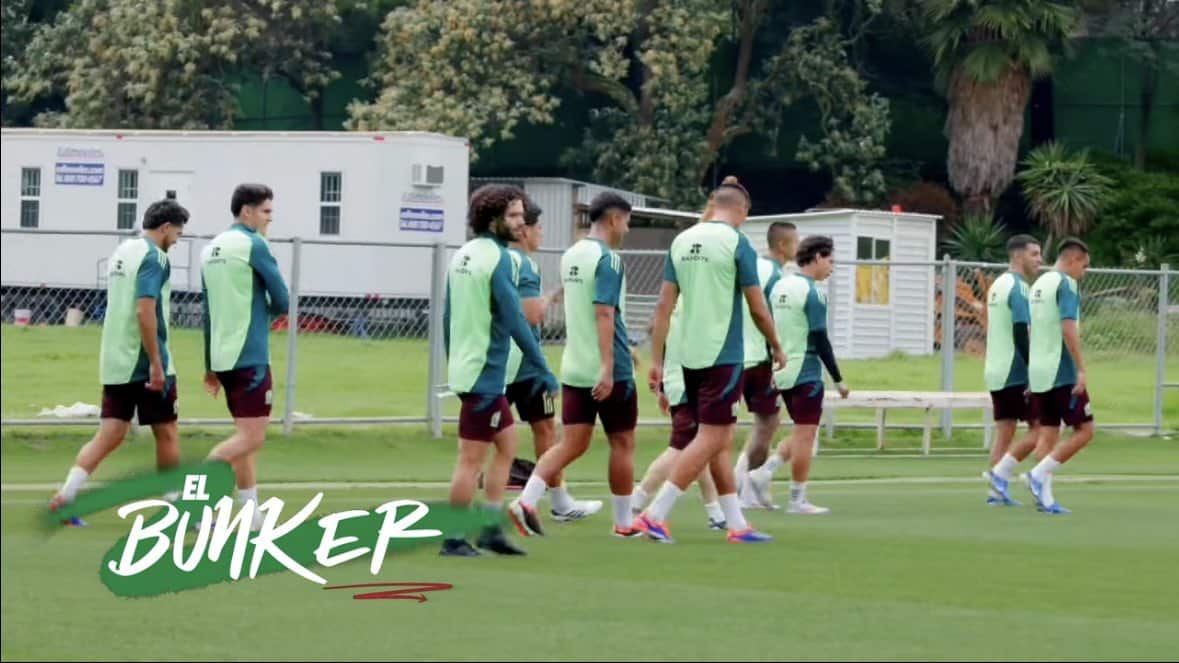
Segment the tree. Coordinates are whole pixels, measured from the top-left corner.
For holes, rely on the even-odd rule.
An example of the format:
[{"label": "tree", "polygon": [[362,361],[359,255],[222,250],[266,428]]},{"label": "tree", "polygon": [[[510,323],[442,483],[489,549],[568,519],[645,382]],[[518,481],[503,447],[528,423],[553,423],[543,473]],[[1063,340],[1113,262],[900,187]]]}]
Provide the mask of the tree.
[{"label": "tree", "polygon": [[[730,10],[711,0],[551,0],[547,2],[464,0],[442,3],[420,0],[415,6],[394,11],[386,18],[372,84],[380,90],[374,102],[351,104],[349,128],[426,130],[464,136],[472,141],[473,155],[497,142],[512,139],[519,123],[550,124],[563,94],[572,89],[595,105],[583,143],[564,159],[592,171],[598,180],[687,204],[699,203],[700,185],[723,148],[737,137],[760,131],[772,135],[786,105],[813,93],[823,114],[821,143],[802,145],[800,153],[816,166],[833,169],[838,186],[867,189],[877,184],[868,165],[882,153],[887,105],[871,97],[846,61],[841,34],[828,24],[815,24],[776,44],[776,55],[755,62],[754,48],[772,10],[769,0],[740,0]],[[712,67],[720,48],[732,48],[731,82],[715,97],[710,89]],[[817,69],[832,78],[830,89],[811,78]],[[815,156],[821,148],[837,156],[839,163]]]},{"label": "tree", "polygon": [[1030,152],[1024,162],[1025,168],[1016,176],[1023,187],[1029,211],[1048,231],[1047,245],[1052,245],[1057,238],[1069,235],[1080,235],[1086,232],[1109,196],[1112,180],[1101,173],[1096,165],[1089,160],[1087,151],[1070,154],[1061,143],[1051,142],[1040,146]]},{"label": "tree", "polygon": [[925,0],[925,43],[932,53],[939,87],[943,89],[950,105],[945,128],[950,144],[947,165],[951,186],[964,197],[967,210],[989,212],[1014,176],[1025,111],[1033,80],[1051,73],[1057,53],[1066,48],[1081,15],[1074,5],[1048,0]]},{"label": "tree", "polygon": [[329,67],[330,54],[320,46],[331,24],[338,22],[334,3],[287,3],[277,0],[227,2],[209,8],[197,0],[79,0],[52,23],[39,28],[15,66],[5,72],[5,84],[14,98],[29,101],[47,94],[60,94],[65,100],[65,110],[40,114],[36,121],[39,125],[83,128],[112,127],[199,129],[231,127],[238,108],[234,80],[250,67],[285,77],[298,90],[313,100],[337,74]]},{"label": "tree", "polygon": [[1174,0],[1090,0],[1090,8],[1095,18],[1102,23],[1101,32],[1116,38],[1116,48],[1103,49],[1108,56],[1126,56],[1139,67],[1140,82],[1139,103],[1139,122],[1135,153],[1135,165],[1140,170],[1145,167],[1149,142],[1151,123],[1157,95],[1160,75],[1164,71],[1179,75],[1179,3]]}]

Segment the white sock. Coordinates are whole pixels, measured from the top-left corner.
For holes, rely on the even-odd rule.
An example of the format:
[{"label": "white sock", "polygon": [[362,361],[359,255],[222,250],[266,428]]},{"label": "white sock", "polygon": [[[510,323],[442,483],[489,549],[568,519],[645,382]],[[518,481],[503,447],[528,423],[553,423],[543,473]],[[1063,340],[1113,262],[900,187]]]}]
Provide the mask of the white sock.
[{"label": "white sock", "polygon": [[78,466],[74,466],[68,471],[66,479],[61,489],[62,496],[71,503],[75,498],[78,490],[84,485],[90,474]]},{"label": "white sock", "polygon": [[738,494],[744,493],[747,487],[749,466],[748,468],[748,455],[743,451],[739,456],[734,467],[734,476],[737,482]]},{"label": "white sock", "polygon": [[738,498],[736,494],[728,494],[719,497],[719,503],[723,513],[729,530],[739,532],[748,529],[748,525],[741,510]]},{"label": "white sock", "polygon": [[633,519],[631,511],[632,495],[613,495],[613,516],[615,526],[622,529],[628,529]]},{"label": "white sock", "polygon": [[1014,470],[1018,466],[1019,462],[1010,453],[1006,453],[995,465],[992,470],[996,475],[1005,480],[1010,480]]},{"label": "white sock", "polygon": [[649,497],[645,490],[640,485],[634,488],[631,497],[631,505],[632,509],[643,509],[647,504]]},{"label": "white sock", "polygon": [[653,501],[647,510],[647,514],[654,520],[660,522],[665,521],[675,503],[684,491],[680,489],[670,481],[666,481],[663,485]]},{"label": "white sock", "polygon": [[257,503],[257,488],[256,486],[247,489],[243,488],[238,489],[237,501],[239,505],[251,502]]},{"label": "white sock", "polygon": [[772,477],[773,473],[781,466],[783,462],[779,454],[775,452],[770,454],[765,462],[760,469],[766,472]]},{"label": "white sock", "polygon": [[544,480],[534,473],[529,478],[523,490],[520,498],[520,502],[528,507],[535,508],[536,504],[545,493],[548,487]]},{"label": "white sock", "polygon": [[1031,475],[1038,481],[1044,481],[1046,476],[1051,474],[1062,465],[1049,455],[1033,468]]},{"label": "white sock", "polygon": [[800,504],[806,502],[806,482],[796,482],[792,481],[790,488],[790,501],[795,504]]},{"label": "white sock", "polygon": [[715,501],[714,502],[710,502],[704,505],[707,515],[710,520],[719,522],[725,520],[725,516],[719,502]]},{"label": "white sock", "polygon": [[573,507],[574,501],[565,486],[561,485],[547,489],[553,511],[560,513],[569,512]]}]

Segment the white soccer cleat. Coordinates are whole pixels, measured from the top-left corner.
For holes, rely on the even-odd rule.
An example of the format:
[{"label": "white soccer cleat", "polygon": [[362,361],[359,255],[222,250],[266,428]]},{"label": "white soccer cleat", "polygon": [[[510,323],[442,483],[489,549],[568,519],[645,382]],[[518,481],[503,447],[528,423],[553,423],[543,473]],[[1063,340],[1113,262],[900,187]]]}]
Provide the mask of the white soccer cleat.
[{"label": "white soccer cleat", "polygon": [[812,504],[807,500],[802,502],[792,502],[787,509],[786,512],[790,514],[807,515],[822,515],[830,512],[829,508],[817,506]]},{"label": "white soccer cleat", "polygon": [[[773,502],[771,490],[772,476],[769,472],[758,469],[748,472],[749,485],[753,506],[748,508],[773,509]],[[743,499],[741,507],[745,508],[745,504]]]},{"label": "white soccer cleat", "polygon": [[597,513],[603,508],[603,502],[599,500],[578,500],[573,502],[572,508],[567,511],[560,513],[555,510],[551,510],[551,515],[554,520],[561,522],[569,522],[584,519]]}]

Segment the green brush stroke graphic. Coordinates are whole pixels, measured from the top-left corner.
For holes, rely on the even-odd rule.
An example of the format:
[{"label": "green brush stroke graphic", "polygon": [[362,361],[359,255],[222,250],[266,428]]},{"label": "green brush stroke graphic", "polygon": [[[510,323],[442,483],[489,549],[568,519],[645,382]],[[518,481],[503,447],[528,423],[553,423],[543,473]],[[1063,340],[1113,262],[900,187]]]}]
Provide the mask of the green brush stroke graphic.
[{"label": "green brush stroke graphic", "polygon": [[[161,505],[124,514],[130,532],[115,543],[102,560],[99,577],[113,594],[124,597],[147,597],[200,588],[223,582],[234,582],[231,568],[236,547],[244,548],[237,581],[249,580],[256,555],[260,559],[254,577],[289,570],[278,558],[254,544],[263,532],[249,532],[249,519],[242,519],[243,527],[227,519],[227,536],[218,555],[213,545],[214,529],[211,525],[198,560],[193,550],[202,546],[194,525],[206,517],[217,520],[219,499],[231,495],[235,485],[232,468],[224,462],[208,462],[126,479],[78,496],[71,505],[47,516],[47,525],[56,527],[73,516],[82,516],[144,500],[159,500]],[[506,520],[502,511],[483,508],[462,509],[445,504],[391,499],[389,503],[401,502],[392,514],[378,513],[379,503],[369,508],[332,512],[317,509],[295,528],[274,539],[273,547],[295,564],[320,577],[339,564],[363,563],[370,568],[383,563],[389,553],[404,551],[430,544],[445,536],[470,536],[490,526],[500,525]],[[161,495],[169,491],[182,491],[187,475],[204,475],[207,499],[191,500],[179,499],[172,503],[176,517],[161,533],[168,547],[156,562],[132,575],[120,575],[111,568],[123,559],[136,519],[142,517],[145,530],[172,516]],[[277,517],[275,530],[309,507],[310,501],[284,503]],[[160,537],[152,536],[138,541],[128,562],[138,562],[159,543]],[[190,572],[177,567],[176,535],[183,524],[185,529],[180,560],[196,563]],[[334,514],[354,516],[338,519],[330,540],[321,519]],[[323,566],[315,553],[326,541],[333,546],[324,551],[331,565]],[[345,561],[329,559],[367,547],[365,552]],[[410,524],[407,519],[416,511],[426,513]],[[382,540],[388,545],[383,554],[374,553]],[[235,503],[229,516],[236,518],[241,508]],[[425,536],[413,535],[423,530],[438,530]],[[389,527],[388,536],[381,537],[382,526]],[[249,536],[238,534],[240,528]]]}]

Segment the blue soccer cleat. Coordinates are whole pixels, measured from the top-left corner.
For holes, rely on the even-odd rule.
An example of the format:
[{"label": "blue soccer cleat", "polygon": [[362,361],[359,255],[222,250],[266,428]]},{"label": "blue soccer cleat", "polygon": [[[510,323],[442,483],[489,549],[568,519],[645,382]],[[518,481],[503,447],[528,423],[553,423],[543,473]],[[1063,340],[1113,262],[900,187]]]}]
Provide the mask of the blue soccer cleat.
[{"label": "blue soccer cleat", "polygon": [[1035,479],[1030,471],[1022,476],[1023,477],[1034,499],[1034,502],[1037,508],[1042,511],[1046,508],[1042,498],[1043,487],[1043,483]]},{"label": "blue soccer cleat", "polygon": [[999,499],[995,502],[988,498],[988,504],[997,503],[995,504],[1009,505],[1018,504],[1009,496],[1009,481],[1000,477],[991,470],[987,470],[982,475],[987,481],[992,491]]},{"label": "blue soccer cleat", "polygon": [[1049,515],[1068,515],[1072,511],[1062,506],[1058,502],[1038,510]]},{"label": "blue soccer cleat", "polygon": [[726,538],[729,543],[763,543],[772,541],[773,537],[768,534],[760,532],[751,527],[739,532],[730,530]]},{"label": "blue soccer cleat", "polygon": [[650,539],[663,543],[673,543],[670,533],[670,529],[666,523],[657,521],[651,518],[646,513],[641,513],[634,521],[631,527],[647,534]]},{"label": "blue soccer cleat", "polygon": [[77,516],[73,516],[68,519],[62,521],[63,526],[70,527],[85,527],[88,525],[84,520]]}]

